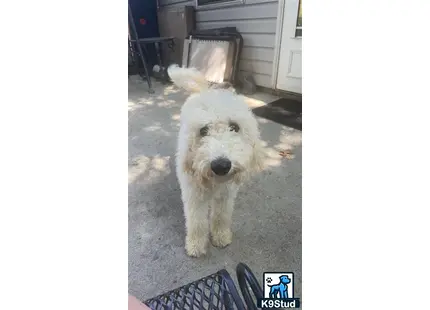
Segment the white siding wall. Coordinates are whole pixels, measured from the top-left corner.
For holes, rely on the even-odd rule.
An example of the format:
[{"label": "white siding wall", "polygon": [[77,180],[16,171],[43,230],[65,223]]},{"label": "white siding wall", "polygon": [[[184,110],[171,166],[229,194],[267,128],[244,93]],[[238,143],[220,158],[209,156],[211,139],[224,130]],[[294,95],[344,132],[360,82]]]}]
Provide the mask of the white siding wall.
[{"label": "white siding wall", "polygon": [[[229,5],[213,8],[198,7],[196,11],[196,29],[207,29],[221,27],[232,26],[236,27],[243,37],[244,41],[244,47],[242,51],[239,68],[243,71],[252,73],[257,85],[271,88],[272,68],[274,54],[277,12],[278,10],[278,0],[245,0],[244,4]],[[190,5],[195,6],[195,0],[159,0],[160,6],[179,6]]]}]

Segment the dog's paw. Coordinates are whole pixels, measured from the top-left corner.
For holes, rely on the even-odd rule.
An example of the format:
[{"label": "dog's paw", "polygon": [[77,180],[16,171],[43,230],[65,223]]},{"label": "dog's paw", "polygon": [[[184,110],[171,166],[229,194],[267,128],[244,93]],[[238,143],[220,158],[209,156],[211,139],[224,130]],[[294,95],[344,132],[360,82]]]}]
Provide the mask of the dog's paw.
[{"label": "dog's paw", "polygon": [[229,229],[226,229],[222,230],[218,230],[212,231],[211,238],[212,244],[217,247],[222,248],[223,248],[231,244],[232,240],[232,231]]},{"label": "dog's paw", "polygon": [[186,241],[185,247],[187,254],[188,255],[192,257],[199,257],[206,254],[206,247],[207,249],[206,243],[207,245],[206,239],[198,238],[191,238],[187,236]]}]

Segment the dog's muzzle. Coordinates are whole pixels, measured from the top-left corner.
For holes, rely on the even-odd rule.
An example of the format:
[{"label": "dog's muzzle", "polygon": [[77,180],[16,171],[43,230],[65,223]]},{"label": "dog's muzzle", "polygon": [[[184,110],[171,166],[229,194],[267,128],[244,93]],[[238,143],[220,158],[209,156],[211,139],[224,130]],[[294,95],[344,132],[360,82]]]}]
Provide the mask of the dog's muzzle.
[{"label": "dog's muzzle", "polygon": [[211,162],[211,169],[215,174],[219,176],[223,176],[229,173],[230,170],[232,165],[231,161],[229,159],[222,157],[216,159]]}]

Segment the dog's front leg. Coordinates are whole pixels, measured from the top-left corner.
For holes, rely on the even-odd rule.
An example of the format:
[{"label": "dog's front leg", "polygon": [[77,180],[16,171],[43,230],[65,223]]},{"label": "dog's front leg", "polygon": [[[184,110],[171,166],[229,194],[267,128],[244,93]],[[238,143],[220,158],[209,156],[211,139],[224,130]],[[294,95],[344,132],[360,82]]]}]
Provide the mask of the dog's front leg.
[{"label": "dog's front leg", "polygon": [[196,257],[206,254],[207,246],[209,239],[209,224],[208,220],[209,204],[209,200],[197,189],[190,187],[183,196],[184,210],[186,222],[186,236],[185,245],[186,251],[189,256]]},{"label": "dog's front leg", "polygon": [[286,291],[287,293],[286,289],[282,288],[280,290],[280,298],[287,298],[287,296]]},{"label": "dog's front leg", "polygon": [[216,196],[212,199],[211,206],[211,239],[214,246],[222,248],[228,246],[232,241],[232,216],[234,208],[234,204],[236,196],[238,191],[238,187],[234,185],[230,185],[224,189]]}]

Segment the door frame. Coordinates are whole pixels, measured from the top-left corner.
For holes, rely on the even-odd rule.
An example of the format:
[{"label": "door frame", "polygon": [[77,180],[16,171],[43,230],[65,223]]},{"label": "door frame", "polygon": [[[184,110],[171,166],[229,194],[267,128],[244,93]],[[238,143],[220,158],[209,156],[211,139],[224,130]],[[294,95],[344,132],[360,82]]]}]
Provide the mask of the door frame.
[{"label": "door frame", "polygon": [[[282,36],[285,14],[285,0],[278,0],[278,10],[276,27],[275,40],[274,57],[272,69],[272,73],[271,86],[273,90],[278,90],[277,85],[278,75],[279,71],[280,53],[282,40]],[[296,1],[299,2],[299,0]]]},{"label": "door frame", "polygon": [[278,3],[278,10],[276,27],[275,40],[275,47],[273,64],[272,71],[272,76],[271,87],[276,90],[278,74],[279,64],[281,44],[282,34],[282,29],[284,18],[284,16],[285,0],[279,0]]}]

